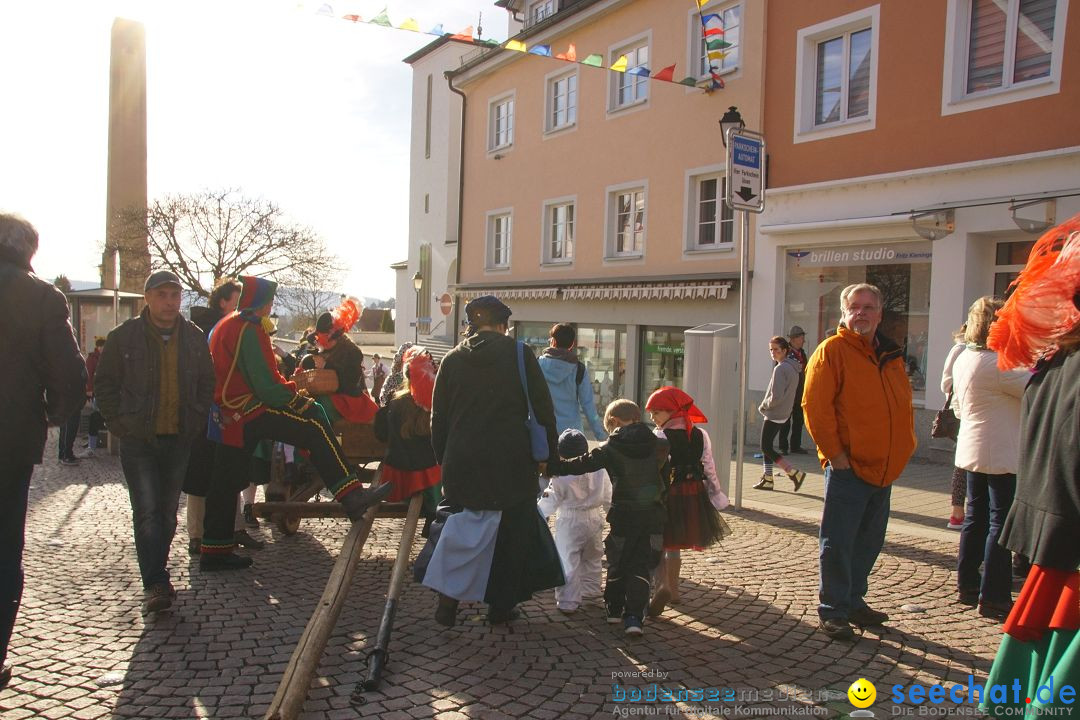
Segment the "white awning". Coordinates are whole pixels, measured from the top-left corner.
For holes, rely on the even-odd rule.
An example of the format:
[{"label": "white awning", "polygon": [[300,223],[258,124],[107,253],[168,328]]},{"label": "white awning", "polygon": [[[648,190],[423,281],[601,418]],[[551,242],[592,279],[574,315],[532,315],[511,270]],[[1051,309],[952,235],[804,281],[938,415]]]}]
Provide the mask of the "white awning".
[{"label": "white awning", "polygon": [[658,300],[662,301],[708,299],[726,300],[728,292],[733,285],[731,281],[695,281],[687,283],[653,283],[576,285],[560,287],[482,288],[460,289],[456,291],[457,297],[466,302],[484,295],[493,295],[505,300],[536,300],[593,301]]}]

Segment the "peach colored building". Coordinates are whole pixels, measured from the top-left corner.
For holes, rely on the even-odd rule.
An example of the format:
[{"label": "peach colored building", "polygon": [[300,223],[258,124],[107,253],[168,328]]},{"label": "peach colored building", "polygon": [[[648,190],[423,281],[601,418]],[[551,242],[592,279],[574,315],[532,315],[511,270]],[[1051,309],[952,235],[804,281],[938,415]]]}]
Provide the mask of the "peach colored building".
[{"label": "peach colored building", "polygon": [[[752,295],[751,348],[765,345],[769,336],[797,324],[805,328],[811,350],[839,321],[839,291],[847,284],[864,280],[880,285],[887,296],[882,330],[906,347],[915,398],[921,454],[934,455],[928,432],[932,415],[944,400],[939,385],[944,359],[972,301],[985,294],[1003,294],[1042,226],[1080,213],[1080,20],[1068,0],[877,0],[770,0],[766,6],[764,125],[770,156],[766,209],[757,227]],[[750,363],[750,388],[761,393],[768,383],[768,366]],[[952,444],[936,440],[943,460],[951,456]]]},{"label": "peach colored building", "polygon": [[[619,396],[642,400],[660,384],[682,384],[683,330],[709,322],[738,322],[738,228],[722,203],[725,155],[718,121],[729,106],[738,106],[748,127],[760,127],[764,13],[765,3],[734,0],[707,3],[703,13],[719,15],[729,44],[720,70],[726,87],[715,92],[501,48],[479,53],[451,74],[451,82],[465,97],[463,199],[456,294],[461,304],[481,294],[496,294],[512,307],[517,337],[543,347],[553,322],[577,323],[580,355],[591,371],[599,406]],[[701,20],[694,2],[606,0],[504,0],[499,2],[525,24],[514,37],[528,46],[548,45],[552,55],[574,49],[579,61],[595,53],[607,67],[625,55],[628,69],[642,67],[654,73],[674,64],[676,81],[690,75],[708,84]]]}]

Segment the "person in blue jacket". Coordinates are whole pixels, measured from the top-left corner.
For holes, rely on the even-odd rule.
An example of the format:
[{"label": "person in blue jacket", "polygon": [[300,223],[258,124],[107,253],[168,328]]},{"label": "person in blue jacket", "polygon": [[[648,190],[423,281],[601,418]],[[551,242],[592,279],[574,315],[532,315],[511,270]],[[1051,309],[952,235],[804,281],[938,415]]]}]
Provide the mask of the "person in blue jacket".
[{"label": "person in blue jacket", "polygon": [[558,434],[567,429],[583,430],[582,414],[586,418],[597,440],[602,441],[607,439],[607,434],[596,409],[592,385],[588,370],[578,359],[576,349],[576,330],[572,325],[565,323],[554,324],[550,331],[550,344],[537,359],[547,382],[554,407]]}]

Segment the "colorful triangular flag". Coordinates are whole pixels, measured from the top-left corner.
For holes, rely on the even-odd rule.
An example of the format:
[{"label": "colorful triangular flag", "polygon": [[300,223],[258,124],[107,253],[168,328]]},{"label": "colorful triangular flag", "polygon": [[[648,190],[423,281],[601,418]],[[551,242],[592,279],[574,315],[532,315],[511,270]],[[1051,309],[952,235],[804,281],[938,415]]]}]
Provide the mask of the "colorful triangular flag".
[{"label": "colorful triangular flag", "polygon": [[590,54],[580,63],[582,64],[597,67],[602,67],[603,63],[603,59],[601,55],[597,54]]},{"label": "colorful triangular flag", "polygon": [[703,35],[707,38],[711,36],[715,36],[717,35],[722,36],[725,34],[724,29],[720,28],[706,28]]},{"label": "colorful triangular flag", "polygon": [[450,37],[453,39],[463,40],[471,42],[473,40],[473,36],[474,28],[470,25]]},{"label": "colorful triangular flag", "polygon": [[517,40],[508,40],[504,46],[506,50],[514,51],[523,53],[527,51],[527,47],[525,43]]},{"label": "colorful triangular flag", "polygon": [[706,54],[710,60],[718,59],[722,60],[726,57],[728,53],[723,51],[710,51]]},{"label": "colorful triangular flag", "polygon": [[335,14],[332,5],[325,3],[319,7],[316,14],[323,15],[334,16]]},{"label": "colorful triangular flag", "polygon": [[710,22],[714,21],[722,23],[722,17],[720,14],[713,13],[709,14],[706,14],[701,17],[702,24],[707,24]]},{"label": "colorful triangular flag", "polygon": [[356,23],[362,20],[361,16],[353,14],[347,14],[342,17],[342,19]]},{"label": "colorful triangular flag", "polygon": [[428,34],[442,36],[444,32],[443,24],[440,23],[433,27],[432,29],[428,31]]},{"label": "colorful triangular flag", "polygon": [[703,7],[711,0],[697,0],[697,5],[698,3],[699,8]]},{"label": "colorful triangular flag", "polygon": [[528,53],[542,56],[551,57],[551,49],[550,45],[535,45],[528,50]]},{"label": "colorful triangular flag", "polygon": [[576,47],[572,42],[565,53],[560,53],[555,56],[558,59],[573,62],[577,62]]},{"label": "colorful triangular flag", "polygon": [[385,6],[384,8],[376,17],[369,21],[369,23],[387,27],[393,27],[389,19]]},{"label": "colorful triangular flag", "polygon": [[624,55],[618,58],[615,63],[610,66],[610,69],[617,72],[626,72],[628,61],[627,57]]},{"label": "colorful triangular flag", "polygon": [[706,46],[708,50],[720,50],[728,48],[733,45],[721,38],[721,39],[706,40]]},{"label": "colorful triangular flag", "polygon": [[696,87],[697,83],[697,78],[688,76],[677,82],[680,84],[685,85],[691,87]]},{"label": "colorful triangular flag", "polygon": [[639,66],[631,69],[626,70],[626,74],[631,75],[647,77],[650,75],[650,71],[647,67],[643,66]]},{"label": "colorful triangular flag", "polygon": [[419,32],[419,28],[418,24],[416,20],[412,18],[406,18],[398,27],[399,29],[412,31]]},{"label": "colorful triangular flag", "polygon": [[674,64],[665,68],[664,68],[652,75],[652,79],[664,81],[672,82],[676,65]]}]

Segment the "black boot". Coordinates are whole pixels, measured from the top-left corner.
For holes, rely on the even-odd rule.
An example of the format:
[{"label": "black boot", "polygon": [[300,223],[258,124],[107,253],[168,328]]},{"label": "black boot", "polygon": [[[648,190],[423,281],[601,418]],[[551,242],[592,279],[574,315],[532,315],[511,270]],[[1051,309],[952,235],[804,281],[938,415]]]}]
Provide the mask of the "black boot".
[{"label": "black boot", "polygon": [[455,599],[439,593],[437,607],[435,613],[435,619],[437,623],[446,627],[453,627],[456,623],[456,615],[458,610],[459,602]]}]

